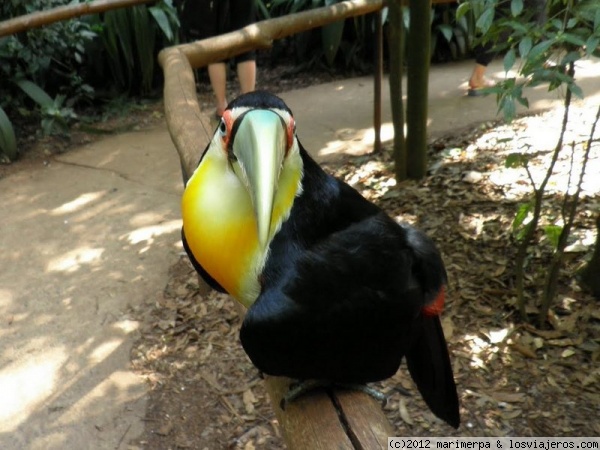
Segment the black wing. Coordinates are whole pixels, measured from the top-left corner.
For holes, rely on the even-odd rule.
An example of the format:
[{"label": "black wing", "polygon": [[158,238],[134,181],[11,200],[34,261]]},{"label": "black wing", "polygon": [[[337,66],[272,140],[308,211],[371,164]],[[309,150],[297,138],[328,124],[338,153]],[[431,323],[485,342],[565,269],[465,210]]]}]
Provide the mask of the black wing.
[{"label": "black wing", "polygon": [[263,292],[249,309],[243,323],[240,336],[244,348],[256,366],[265,373],[301,379],[322,379],[343,382],[364,382],[380,380],[392,376],[397,370],[411,340],[413,324],[420,313],[423,300],[423,290],[413,272],[415,265],[413,252],[402,243],[400,228],[383,216],[374,216],[335,233],[310,249],[299,249],[297,245],[281,249],[274,245],[267,265]]},{"label": "black wing", "polygon": [[458,424],[458,403],[447,349],[438,317],[426,317],[421,309],[434,300],[446,282],[446,274],[440,255],[431,239],[412,227],[398,224],[348,186],[314,169],[311,160],[305,160],[304,191],[295,203],[289,218],[271,243],[269,258],[262,274],[262,292],[245,317],[240,334],[243,347],[255,365],[265,373],[301,379],[319,379],[356,383],[380,380],[392,376],[397,370],[403,357],[407,356],[411,373],[432,411],[453,425]]},{"label": "black wing", "polygon": [[433,298],[445,282],[443,263],[431,240],[411,227],[400,226],[349,186],[324,173],[311,158],[303,153],[304,163],[303,192],[296,200],[289,217],[271,243],[269,257],[262,274],[262,293],[248,311],[241,332],[242,344],[257,367],[266,373],[301,378],[322,378],[343,381],[371,381],[391,376],[397,369],[411,339],[413,324],[429,297]]}]

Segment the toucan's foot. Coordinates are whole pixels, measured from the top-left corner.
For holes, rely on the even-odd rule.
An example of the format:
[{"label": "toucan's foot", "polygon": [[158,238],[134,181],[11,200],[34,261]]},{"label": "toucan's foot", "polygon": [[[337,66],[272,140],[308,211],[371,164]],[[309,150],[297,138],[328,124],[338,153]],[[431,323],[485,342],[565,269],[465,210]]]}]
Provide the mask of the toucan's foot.
[{"label": "toucan's foot", "polygon": [[313,391],[319,388],[328,388],[332,387],[332,383],[327,381],[319,380],[305,380],[301,381],[297,381],[290,384],[290,387],[286,395],[281,399],[280,404],[281,409],[285,410],[286,406],[293,401],[299,397],[311,391]]},{"label": "toucan's foot", "polygon": [[380,391],[365,384],[337,384],[335,385],[345,389],[356,390],[364,393],[370,396],[384,405],[384,407],[387,402],[387,396]]},{"label": "toucan's foot", "polygon": [[365,384],[351,383],[339,383],[322,380],[305,380],[292,383],[288,392],[282,399],[280,403],[281,410],[284,410],[288,404],[303,395],[309,392],[320,388],[327,389],[340,388],[342,389],[355,390],[366,393],[378,401],[383,403],[384,407],[387,402],[387,397],[381,392]]}]

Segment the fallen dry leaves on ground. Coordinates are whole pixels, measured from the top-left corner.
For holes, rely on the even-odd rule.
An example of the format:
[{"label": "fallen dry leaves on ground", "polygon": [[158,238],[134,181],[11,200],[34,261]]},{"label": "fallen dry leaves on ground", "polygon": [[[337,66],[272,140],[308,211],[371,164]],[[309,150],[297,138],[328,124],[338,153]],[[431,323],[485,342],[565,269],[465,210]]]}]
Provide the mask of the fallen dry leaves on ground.
[{"label": "fallen dry leaves on ground", "polygon": [[[424,181],[395,183],[389,154],[361,156],[326,169],[346,180],[395,218],[417,225],[435,240],[443,253],[449,276],[449,293],[442,323],[450,346],[461,403],[462,426],[456,432],[429,413],[403,366],[393,378],[374,385],[389,396],[385,411],[398,436],[592,436],[600,434],[600,317],[597,301],[578,287],[573,274],[581,267],[594,239],[593,219],[600,209],[600,145],[596,139],[585,181],[583,196],[561,280],[558,298],[552,307],[547,330],[521,323],[516,312],[512,270],[516,249],[510,230],[516,209],[531,190],[523,169],[505,169],[504,162],[509,153],[525,151],[535,154],[531,169],[538,180],[556,140],[562,112],[554,111],[541,115],[522,118],[509,125],[486,124],[460,136],[448,136],[431,143],[431,173]],[[134,367],[147,378],[152,388],[145,435],[131,444],[131,448],[158,449],[276,449],[285,447],[261,380],[240,346],[238,336],[240,319],[233,299],[214,293],[200,295],[196,274],[184,256],[171,270],[171,278],[162,295],[148,310],[142,335],[132,354]],[[533,319],[538,311],[539,289],[535,287],[551,256],[552,246],[543,237],[540,244],[532,248],[528,266],[528,311]],[[557,206],[577,165],[572,168],[565,150],[554,173],[544,207],[546,221],[556,219]],[[566,146],[574,142],[577,153],[587,138],[595,111],[582,107],[574,109]],[[400,385],[410,396],[395,389]]]}]

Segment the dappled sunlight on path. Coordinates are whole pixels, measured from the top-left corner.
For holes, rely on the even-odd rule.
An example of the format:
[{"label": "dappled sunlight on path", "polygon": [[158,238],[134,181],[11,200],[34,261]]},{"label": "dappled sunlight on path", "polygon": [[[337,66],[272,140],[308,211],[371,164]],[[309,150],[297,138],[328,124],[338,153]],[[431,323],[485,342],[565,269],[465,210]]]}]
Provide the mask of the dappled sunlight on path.
[{"label": "dappled sunlight on path", "polygon": [[125,443],[141,431],[140,419],[144,413],[146,387],[143,381],[129,370],[129,351],[139,326],[135,312],[146,302],[152,302],[165,285],[168,268],[179,252],[179,201],[180,181],[179,168],[166,129],[146,131],[163,144],[147,148],[139,147],[143,133],[131,133],[100,141],[52,160],[48,164],[16,172],[0,181],[3,208],[0,244],[3,250],[0,254],[0,315],[4,322],[0,328],[0,392],[4,393],[0,411],[0,447],[4,449],[45,449],[88,448],[91,441],[95,448],[119,448],[119,436]]}]

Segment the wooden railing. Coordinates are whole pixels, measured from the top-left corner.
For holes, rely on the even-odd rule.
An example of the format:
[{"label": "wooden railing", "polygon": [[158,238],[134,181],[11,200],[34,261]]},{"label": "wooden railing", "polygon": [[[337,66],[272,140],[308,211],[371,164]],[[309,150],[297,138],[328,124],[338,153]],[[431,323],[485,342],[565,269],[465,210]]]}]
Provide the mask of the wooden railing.
[{"label": "wooden railing", "polygon": [[105,11],[153,2],[157,0],[96,0],[92,1],[55,7],[48,10],[39,11],[0,22],[0,37],[9,35],[61,21],[85,15],[100,13]]}]

